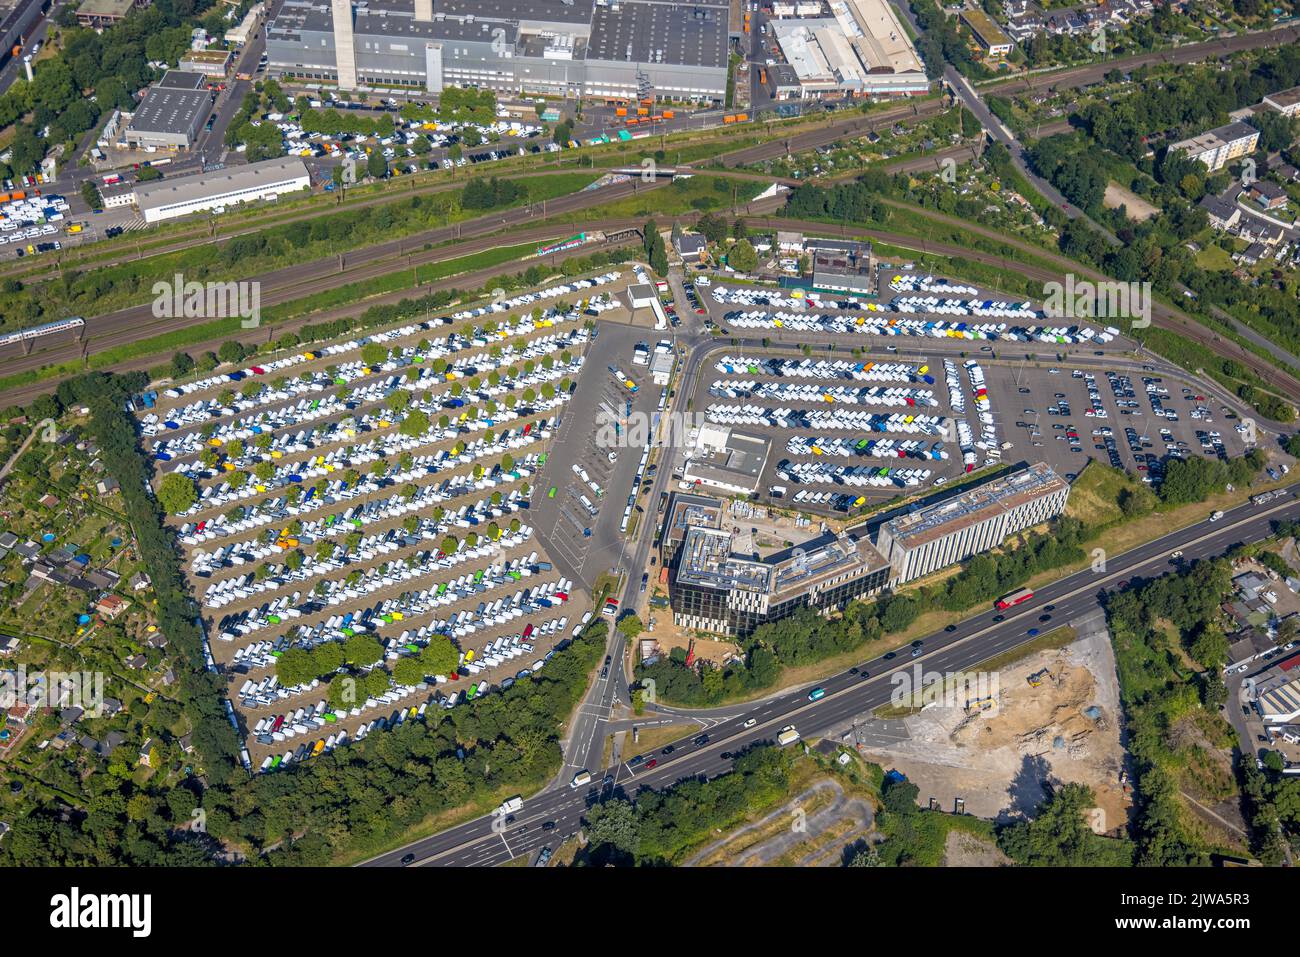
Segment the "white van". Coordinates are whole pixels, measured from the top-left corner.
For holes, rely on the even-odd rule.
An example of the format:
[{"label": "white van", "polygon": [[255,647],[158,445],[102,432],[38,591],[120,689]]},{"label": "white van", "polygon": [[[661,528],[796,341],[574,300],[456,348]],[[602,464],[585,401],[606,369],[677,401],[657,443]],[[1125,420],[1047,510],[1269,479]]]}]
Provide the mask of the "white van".
[{"label": "white van", "polygon": [[592,776],[590,772],[585,769],[575,774],[571,782],[570,787],[576,789],[590,784],[592,780]]}]

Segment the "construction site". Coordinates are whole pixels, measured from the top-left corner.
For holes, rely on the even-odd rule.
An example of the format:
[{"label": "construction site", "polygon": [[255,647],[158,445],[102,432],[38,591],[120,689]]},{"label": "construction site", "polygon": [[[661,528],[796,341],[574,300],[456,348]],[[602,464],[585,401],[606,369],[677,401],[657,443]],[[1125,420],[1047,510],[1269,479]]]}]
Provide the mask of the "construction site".
[{"label": "construction site", "polygon": [[930,807],[1002,821],[1024,818],[1045,798],[1049,786],[1077,782],[1091,787],[1098,803],[1089,823],[1097,833],[1111,834],[1125,826],[1133,802],[1125,768],[1115,667],[1109,638],[1100,619],[1079,628],[1080,637],[1064,647],[1036,652],[988,674],[991,695],[955,700],[951,698],[863,715],[840,733],[841,743],[854,745],[863,757],[902,774],[919,788],[919,800]]}]

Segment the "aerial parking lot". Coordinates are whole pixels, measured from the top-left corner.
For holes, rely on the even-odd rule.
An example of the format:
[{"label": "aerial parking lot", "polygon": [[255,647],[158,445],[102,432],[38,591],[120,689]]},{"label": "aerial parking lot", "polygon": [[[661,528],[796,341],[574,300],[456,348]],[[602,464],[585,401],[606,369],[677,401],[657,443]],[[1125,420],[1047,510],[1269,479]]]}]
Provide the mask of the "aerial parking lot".
[{"label": "aerial parking lot", "polygon": [[1091,457],[1131,472],[1150,484],[1159,484],[1169,460],[1199,455],[1223,458],[1242,454],[1248,429],[1222,399],[1184,373],[1142,364],[1118,328],[1097,320],[1066,321],[1046,316],[1030,302],[988,297],[988,293],[935,278],[899,274],[881,278],[878,298],[779,288],[698,284],[711,328],[732,347],[722,346],[706,360],[692,398],[706,425],[767,437],[771,443],[756,492],[762,497],[820,510],[842,511],[941,486],[969,472],[1005,461],[1045,461],[1071,479]]},{"label": "aerial parking lot", "polygon": [[302,352],[138,397],[134,403],[165,501],[167,484],[192,483],[193,501],[171,519],[207,635],[211,667],[222,670],[249,766],[265,771],[356,740],[378,725],[414,718],[430,707],[449,708],[533,674],[590,617],[589,598],[551,559],[536,530],[532,506],[550,488],[548,454],[571,399],[591,338],[587,320],[609,306],[620,275],[613,272],[517,295],[501,302]]}]

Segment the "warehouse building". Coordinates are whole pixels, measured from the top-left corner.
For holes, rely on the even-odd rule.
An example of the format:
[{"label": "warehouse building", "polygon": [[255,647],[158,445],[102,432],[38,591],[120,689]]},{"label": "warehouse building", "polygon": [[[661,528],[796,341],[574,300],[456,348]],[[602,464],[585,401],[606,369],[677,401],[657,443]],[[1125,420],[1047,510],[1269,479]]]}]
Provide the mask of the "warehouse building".
[{"label": "warehouse building", "polygon": [[1212,172],[1220,169],[1235,159],[1252,153],[1258,145],[1259,131],[1245,122],[1233,122],[1171,145],[1170,151],[1184,152],[1191,159],[1200,161]]},{"label": "warehouse building", "polygon": [[240,203],[275,199],[284,194],[310,188],[311,180],[305,164],[299,158],[282,158],[253,163],[214,172],[163,180],[137,186],[134,192],[136,204],[148,224]]},{"label": "warehouse building", "polygon": [[174,70],[169,72],[148,91],[127,124],[123,139],[129,148],[140,149],[150,147],[172,150],[184,150],[193,146],[208,116],[214,100],[214,93],[207,88],[207,78],[204,74]]},{"label": "warehouse building", "polygon": [[829,5],[831,16],[770,20],[769,26],[786,61],[797,76],[803,98],[852,95],[923,94],[930,89],[924,66],[888,0],[833,0]]},{"label": "warehouse building", "polygon": [[491,3],[463,0],[287,0],[267,28],[268,71],[300,80],[338,84],[338,88],[408,88],[436,94],[448,86],[477,87],[505,94],[539,94],[610,99],[646,99],[720,101],[726,96],[729,0],[698,0],[688,3],[630,0],[495,0]]},{"label": "warehouse building", "polygon": [[994,479],[929,507],[883,522],[876,531],[876,547],[891,563],[895,585],[908,582],[1001,545],[1008,536],[1055,518],[1064,511],[1071,486],[1043,462]]}]

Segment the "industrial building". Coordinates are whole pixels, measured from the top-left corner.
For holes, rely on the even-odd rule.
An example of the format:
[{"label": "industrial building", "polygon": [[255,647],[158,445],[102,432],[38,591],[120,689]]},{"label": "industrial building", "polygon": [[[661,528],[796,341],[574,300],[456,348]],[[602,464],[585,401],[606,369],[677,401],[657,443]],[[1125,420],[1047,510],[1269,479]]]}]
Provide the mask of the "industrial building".
[{"label": "industrial building", "polygon": [[182,151],[193,146],[209,114],[214,98],[213,92],[207,88],[207,78],[204,74],[173,70],[169,72],[148,91],[127,124],[123,138],[128,147],[137,149],[150,147]]},{"label": "industrial building", "polygon": [[753,494],[759,487],[761,475],[771,447],[770,440],[761,436],[742,432],[722,426],[705,424],[699,428],[695,446],[683,470],[683,480],[736,494]]},{"label": "industrial building", "polygon": [[1235,159],[1252,153],[1258,145],[1259,131],[1245,122],[1233,122],[1173,144],[1169,150],[1185,153],[1191,159],[1200,161],[1212,172],[1220,169]]},{"label": "industrial building", "polygon": [[0,4],[0,66],[4,65],[10,58],[15,47],[20,47],[41,19],[47,0],[3,0]]},{"label": "industrial building", "polygon": [[807,242],[807,248],[811,254],[814,289],[835,292],[846,292],[856,294],[869,294],[874,292],[871,244],[862,242],[815,239]]},{"label": "industrial building", "polygon": [[888,564],[866,539],[828,535],[763,560],[732,553],[732,535],[722,528],[722,502],[700,495],[673,495],[661,539],[662,560],[667,571],[670,601],[677,626],[737,637],[747,635],[760,625],[786,617],[805,606],[823,612],[842,609],[850,601],[880,591],[891,574]]},{"label": "industrial building", "polygon": [[802,98],[851,95],[920,94],[928,93],[929,85],[923,64],[888,0],[830,0],[830,15],[770,20],[768,24],[786,61],[797,77]]},{"label": "industrial building", "polygon": [[536,94],[618,100],[638,99],[723,101],[727,84],[730,0],[696,0],[679,4],[653,0],[397,0],[287,0],[267,28],[268,70],[274,74],[308,81],[334,83],[340,88],[408,88],[436,94],[448,86],[477,87],[505,94]]},{"label": "industrial building", "polygon": [[932,505],[882,523],[876,531],[876,549],[890,561],[895,585],[908,582],[1002,545],[1008,536],[1052,519],[1064,511],[1071,486],[1044,463],[1037,463],[990,481]]},{"label": "industrial building", "polygon": [[311,188],[310,174],[300,158],[279,158],[213,172],[163,180],[136,186],[133,199],[148,224],[240,203],[275,199],[284,194]]}]

